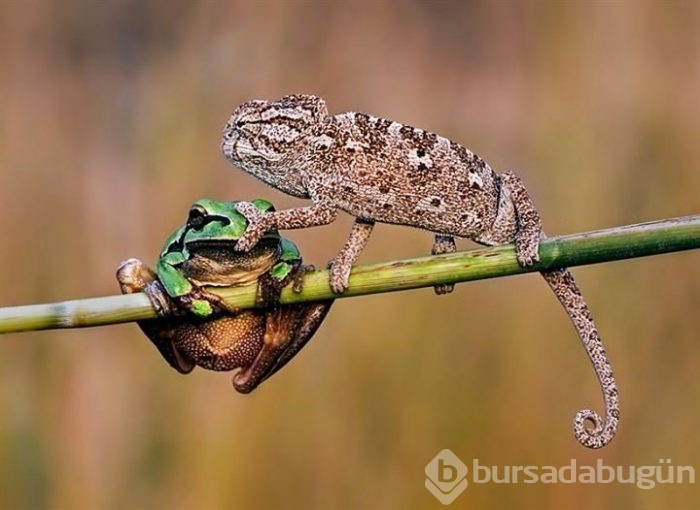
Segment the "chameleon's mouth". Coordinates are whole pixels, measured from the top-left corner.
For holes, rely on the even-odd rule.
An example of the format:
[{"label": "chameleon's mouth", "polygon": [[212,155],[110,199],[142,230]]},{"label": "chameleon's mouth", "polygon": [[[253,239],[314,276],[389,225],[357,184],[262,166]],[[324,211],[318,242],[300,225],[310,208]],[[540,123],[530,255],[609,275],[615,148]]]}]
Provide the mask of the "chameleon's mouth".
[{"label": "chameleon's mouth", "polygon": [[272,154],[261,151],[249,141],[241,137],[224,137],[221,144],[221,150],[226,158],[234,161],[241,162],[248,159],[261,159],[268,162],[279,162],[282,158],[282,154]]},{"label": "chameleon's mouth", "polygon": [[238,155],[236,152],[236,140],[227,133],[225,133],[221,143],[221,150],[224,155],[228,159],[238,159]]}]

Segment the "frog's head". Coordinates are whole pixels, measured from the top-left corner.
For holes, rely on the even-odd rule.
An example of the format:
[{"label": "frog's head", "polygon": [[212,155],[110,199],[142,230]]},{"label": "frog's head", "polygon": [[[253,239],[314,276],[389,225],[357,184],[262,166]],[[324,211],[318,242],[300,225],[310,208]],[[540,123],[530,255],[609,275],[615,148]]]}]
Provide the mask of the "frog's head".
[{"label": "frog's head", "polygon": [[[159,277],[165,281],[166,288],[170,288],[165,269],[172,273],[174,269],[178,274],[172,277],[182,284],[183,290],[187,287],[182,276],[200,285],[233,285],[252,281],[279,262],[284,251],[279,234],[276,230],[269,231],[252,250],[245,252],[235,251],[235,244],[248,227],[248,221],[236,208],[237,202],[227,202],[208,199],[201,199],[191,206],[186,224],[176,231],[166,242],[159,263]],[[256,199],[251,202],[262,212],[274,211],[272,204],[266,200]]]},{"label": "frog's head", "polygon": [[302,151],[305,140],[310,131],[328,116],[325,100],[312,95],[289,95],[275,101],[255,100],[244,103],[234,111],[224,129],[222,135],[221,149],[227,160],[270,185],[295,196],[306,197],[306,191],[297,175],[293,174],[291,161]]},{"label": "frog's head", "polygon": [[[189,211],[187,223],[185,224],[183,242],[187,244],[198,241],[205,241],[232,243],[238,240],[244,233],[248,225],[246,217],[237,210],[237,202],[229,202],[210,199],[200,199],[192,205]],[[268,201],[261,199],[256,199],[251,202],[262,212],[274,211],[274,206]]]}]

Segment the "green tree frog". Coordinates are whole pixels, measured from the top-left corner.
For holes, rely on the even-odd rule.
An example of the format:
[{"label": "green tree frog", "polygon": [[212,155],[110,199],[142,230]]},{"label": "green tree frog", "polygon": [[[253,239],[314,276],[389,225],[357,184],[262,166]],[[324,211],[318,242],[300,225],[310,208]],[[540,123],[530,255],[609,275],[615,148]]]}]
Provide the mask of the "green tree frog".
[{"label": "green tree frog", "polygon": [[[167,239],[154,271],[137,259],[123,261],[117,270],[117,277],[122,293],[145,292],[158,312],[159,319],[137,321],[140,327],[171,366],[183,374],[191,372],[195,366],[218,371],[240,369],[233,377],[234,388],[241,393],[248,393],[281,368],[305,346],[323,321],[333,301],[327,301],[282,305],[278,301],[280,289],[293,279],[297,292],[306,267],[302,265],[301,254],[294,243],[280,236],[276,230],[268,231],[251,251],[244,253],[234,250],[235,244],[247,228],[248,221],[236,208],[237,203],[201,199],[190,208],[188,221]],[[242,286],[258,282],[257,296],[258,309],[236,310],[227,305],[216,295],[207,291],[203,286]],[[259,199],[252,202],[263,212],[275,210],[270,202]]]}]

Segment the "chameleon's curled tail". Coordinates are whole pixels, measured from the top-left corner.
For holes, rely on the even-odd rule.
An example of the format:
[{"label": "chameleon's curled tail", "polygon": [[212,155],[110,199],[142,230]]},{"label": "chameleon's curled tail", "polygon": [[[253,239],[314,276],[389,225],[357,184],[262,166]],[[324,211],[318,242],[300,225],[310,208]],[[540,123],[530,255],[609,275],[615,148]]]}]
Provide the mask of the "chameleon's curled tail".
[{"label": "chameleon's curled tail", "polygon": [[584,446],[594,449],[600,448],[608,444],[616,434],[620,414],[618,390],[611,366],[591,314],[580,292],[572,275],[568,269],[561,269],[543,272],[542,275],[569,314],[584,347],[595,370],[603,393],[605,408],[605,417],[604,421],[595,411],[589,409],[581,410],[576,414],[573,424],[575,437]]}]

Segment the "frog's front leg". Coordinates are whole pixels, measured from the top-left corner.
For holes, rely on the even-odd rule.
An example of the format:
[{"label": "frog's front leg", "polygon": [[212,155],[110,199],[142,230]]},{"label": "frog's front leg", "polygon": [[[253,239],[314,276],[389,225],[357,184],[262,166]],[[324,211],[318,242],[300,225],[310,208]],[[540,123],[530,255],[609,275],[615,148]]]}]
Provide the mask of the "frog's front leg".
[{"label": "frog's front leg", "polygon": [[[221,310],[234,316],[239,310],[228,304],[219,296],[206,290],[189,279],[176,266],[172,264],[166,256],[157,262],[158,279],[165,290],[180,311],[189,312],[200,318],[205,318]],[[152,302],[154,297],[150,295]]]},{"label": "frog's front leg", "polygon": [[207,318],[221,311],[233,316],[240,313],[240,309],[227,303],[222,297],[206,290],[202,287],[193,284],[192,289],[187,295],[177,297],[178,306],[182,309],[193,313],[200,318]]}]

